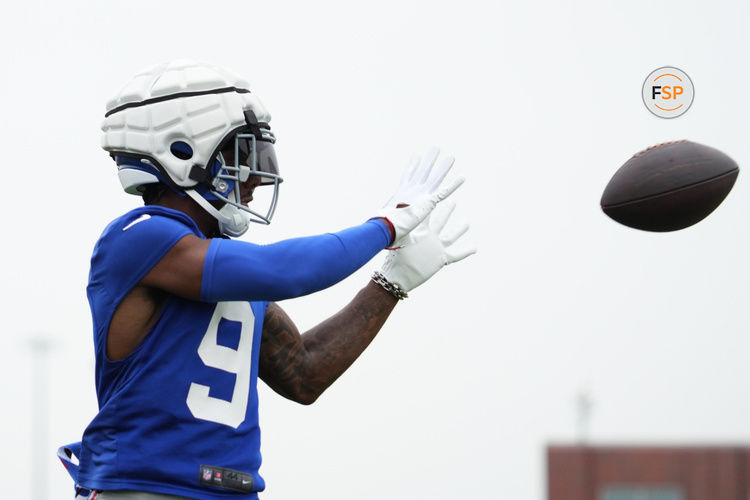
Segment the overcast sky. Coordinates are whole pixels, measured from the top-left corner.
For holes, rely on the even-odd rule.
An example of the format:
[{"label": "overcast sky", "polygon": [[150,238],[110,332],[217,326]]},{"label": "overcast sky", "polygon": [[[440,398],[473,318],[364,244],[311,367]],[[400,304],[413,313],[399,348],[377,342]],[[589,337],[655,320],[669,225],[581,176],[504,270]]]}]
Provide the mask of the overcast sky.
[{"label": "overcast sky", "polygon": [[[91,249],[106,223],[141,202],[121,191],[113,164],[99,146],[104,104],[138,69],[180,56],[213,62],[245,76],[270,111],[284,183],[273,225],[253,228],[242,238],[256,243],[340,229],[366,220],[390,196],[411,154],[436,144],[457,158],[454,170],[468,179],[456,196],[458,217],[469,221],[480,253],[441,272],[399,306],[378,337],[352,368],[310,408],[287,402],[260,383],[260,409],[267,499],[543,499],[545,495],[545,445],[576,440],[575,394],[587,390],[594,402],[588,434],[592,443],[750,443],[750,375],[748,325],[750,229],[750,187],[742,171],[733,192],[709,218],[685,231],[653,235],[619,226],[602,214],[597,203],[610,176],[635,152],[658,142],[685,138],[724,150],[745,169],[748,163],[750,3],[740,1],[520,2],[257,2],[38,0],[0,6],[0,88],[2,99],[0,142],[5,155],[1,224],[4,233],[1,301],[5,340],[0,353],[4,493],[10,498],[30,498],[28,487],[38,470],[47,471],[49,499],[68,498],[72,484],[53,456],[56,446],[77,440],[96,411],[91,323],[85,291]],[[30,337],[36,333],[51,336],[49,454],[31,470],[32,399]],[[648,113],[641,100],[641,84],[650,71],[666,64],[685,70],[696,86],[693,107],[679,119],[663,120]],[[364,269],[328,291],[282,304],[303,331],[338,310],[363,286],[382,258],[378,257]]]}]

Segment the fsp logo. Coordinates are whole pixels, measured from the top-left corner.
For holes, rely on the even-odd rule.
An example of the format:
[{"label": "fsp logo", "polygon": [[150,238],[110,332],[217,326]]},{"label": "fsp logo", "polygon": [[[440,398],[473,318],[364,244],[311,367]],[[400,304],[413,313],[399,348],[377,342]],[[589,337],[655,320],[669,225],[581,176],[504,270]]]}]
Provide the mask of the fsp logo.
[{"label": "fsp logo", "polygon": [[656,116],[663,118],[674,118],[682,115],[689,109],[693,101],[694,93],[693,83],[687,74],[678,68],[666,66],[656,69],[644,80],[642,91],[643,101],[647,109]]}]

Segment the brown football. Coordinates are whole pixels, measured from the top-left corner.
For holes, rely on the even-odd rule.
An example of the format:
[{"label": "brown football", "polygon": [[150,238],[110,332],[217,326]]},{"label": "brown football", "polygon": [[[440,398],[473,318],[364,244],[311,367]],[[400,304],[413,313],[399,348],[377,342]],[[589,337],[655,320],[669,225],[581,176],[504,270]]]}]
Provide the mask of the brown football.
[{"label": "brown football", "polygon": [[633,155],[613,176],[606,187],[601,199],[602,210],[611,218],[627,226],[648,231],[665,232],[686,228],[702,220],[718,207],[731,190],[739,173],[739,166],[728,156],[715,148],[683,140],[653,146]]}]

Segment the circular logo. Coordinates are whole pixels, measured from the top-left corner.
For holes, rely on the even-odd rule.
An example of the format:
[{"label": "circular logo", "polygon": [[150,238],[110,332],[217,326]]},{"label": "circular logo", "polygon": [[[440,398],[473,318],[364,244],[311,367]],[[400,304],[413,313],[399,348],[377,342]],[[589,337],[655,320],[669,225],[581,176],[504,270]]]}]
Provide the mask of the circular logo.
[{"label": "circular logo", "polygon": [[661,118],[675,118],[685,113],[690,107],[693,101],[694,89],[693,83],[687,74],[678,68],[666,66],[657,69],[650,73],[643,83],[642,94],[643,101],[648,111]]}]

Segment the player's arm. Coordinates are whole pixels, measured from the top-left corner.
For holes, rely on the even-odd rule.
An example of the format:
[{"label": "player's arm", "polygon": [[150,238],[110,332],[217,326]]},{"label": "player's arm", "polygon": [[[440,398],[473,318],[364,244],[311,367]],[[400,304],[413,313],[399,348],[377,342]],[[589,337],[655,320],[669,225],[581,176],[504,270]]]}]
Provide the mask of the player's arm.
[{"label": "player's arm", "polygon": [[205,240],[192,235],[185,236],[155,265],[140,284],[155,288],[186,298],[211,302],[243,300],[248,301],[267,301],[289,299],[324,289],[343,279],[362,266],[392,241],[393,235],[384,219],[374,219],[339,232],[281,241],[270,245],[259,245],[241,241],[224,239]]},{"label": "player's arm", "polygon": [[273,390],[285,397],[302,404],[311,404],[356,360],[378,333],[396,304],[397,299],[377,284],[371,282],[362,289],[349,304],[337,313],[302,335],[293,322],[278,304],[271,302],[266,312],[260,350],[259,375]]},{"label": "player's arm", "polygon": [[168,292],[181,297],[196,300],[200,299],[201,287],[204,262],[211,240],[200,238],[192,234],[189,234],[180,239],[150,271],[142,280],[139,285]]},{"label": "player's arm", "polygon": [[271,303],[267,309],[261,343],[259,370],[260,377],[279,394],[303,404],[311,404],[353,363],[378,333],[393,309],[401,293],[385,290],[395,288],[405,294],[423,283],[445,266],[463,259],[475,252],[474,247],[459,243],[459,239],[468,229],[468,225],[459,226],[457,230],[446,233],[445,229],[454,207],[450,206],[427,219],[403,240],[400,247],[389,251],[380,274],[385,286],[371,282],[355,296],[349,304],[336,314],[302,335],[291,320],[277,304]]},{"label": "player's arm", "polygon": [[[107,338],[107,353],[110,359],[122,359],[137,346],[157,320],[167,293],[189,299],[213,302],[240,300],[245,301],[278,300],[300,296],[328,287],[344,278],[363,265],[392,241],[393,236],[384,220],[374,219],[361,225],[335,233],[283,241],[270,245],[256,245],[244,242],[220,239],[206,240],[192,234],[181,237],[122,300],[111,321]],[[157,232],[170,226],[153,218],[137,224],[122,234],[137,240],[137,232]],[[124,254],[122,258],[134,261],[119,267],[124,271],[137,268],[139,264],[137,256]]]},{"label": "player's arm", "polygon": [[397,245],[428,216],[438,203],[455,191],[464,182],[461,178],[442,183],[453,164],[453,157],[445,157],[435,165],[439,151],[433,148],[423,159],[415,159],[405,173],[397,191],[377,216],[361,225],[336,233],[288,240],[269,245],[256,245],[240,241],[219,239],[203,240],[191,235],[180,240],[151,271],[141,284],[184,297],[212,302],[239,300],[276,301],[308,294],[328,287],[349,275],[368,261],[378,252],[391,244]]}]

